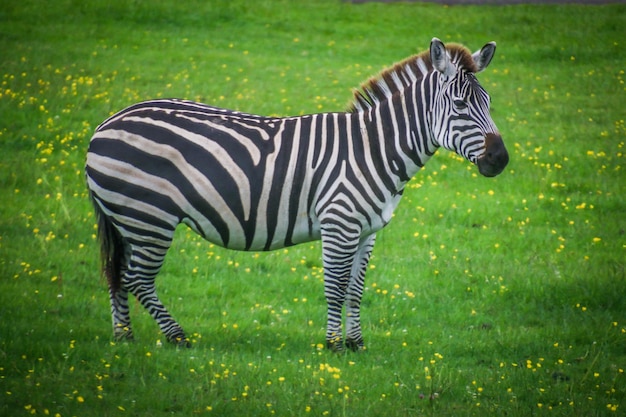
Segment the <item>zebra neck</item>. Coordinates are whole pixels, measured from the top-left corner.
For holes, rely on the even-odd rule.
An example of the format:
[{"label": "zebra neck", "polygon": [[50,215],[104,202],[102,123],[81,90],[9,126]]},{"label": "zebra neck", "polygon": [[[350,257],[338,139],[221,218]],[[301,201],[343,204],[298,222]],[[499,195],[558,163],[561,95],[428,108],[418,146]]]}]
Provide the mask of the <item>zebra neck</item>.
[{"label": "zebra neck", "polygon": [[418,106],[412,101],[405,99],[405,95],[399,93],[387,101],[381,102],[375,106],[362,112],[353,114],[358,118],[361,140],[366,143],[371,152],[373,159],[378,162],[385,172],[392,174],[395,178],[394,182],[399,192],[404,186],[430,158],[438,149],[428,124],[426,106]]}]

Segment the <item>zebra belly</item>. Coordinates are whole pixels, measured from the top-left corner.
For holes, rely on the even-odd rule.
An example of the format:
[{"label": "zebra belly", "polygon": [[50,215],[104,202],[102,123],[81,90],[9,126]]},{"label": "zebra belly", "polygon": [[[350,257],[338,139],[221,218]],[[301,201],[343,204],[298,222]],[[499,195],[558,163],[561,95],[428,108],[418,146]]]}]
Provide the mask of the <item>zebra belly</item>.
[{"label": "zebra belly", "polygon": [[[271,251],[303,243],[320,240],[321,236],[319,223],[316,219],[312,219],[306,214],[300,214],[292,232],[288,239],[283,235],[271,235],[274,237],[268,238],[268,233],[259,233],[258,235],[247,238],[243,235],[237,237],[231,235],[226,243],[223,238],[212,225],[203,221],[198,223],[189,218],[183,218],[181,223],[185,224],[209,242],[228,249],[242,251]],[[282,221],[279,217],[278,222]]]}]

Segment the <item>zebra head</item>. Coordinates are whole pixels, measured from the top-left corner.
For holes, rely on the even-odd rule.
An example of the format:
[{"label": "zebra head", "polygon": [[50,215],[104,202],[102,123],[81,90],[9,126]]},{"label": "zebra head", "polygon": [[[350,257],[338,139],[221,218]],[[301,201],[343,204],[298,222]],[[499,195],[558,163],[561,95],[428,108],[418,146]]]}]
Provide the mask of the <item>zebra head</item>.
[{"label": "zebra head", "polygon": [[490,115],[490,97],[479,83],[475,75],[487,67],[495,54],[496,43],[491,41],[473,55],[463,48],[455,47],[447,48],[439,39],[433,38],[430,47],[430,57],[434,70],[435,93],[431,116],[432,133],[438,145],[455,152],[475,164],[482,175],[489,177],[495,176],[502,172],[508,163],[509,157],[501,137]]}]

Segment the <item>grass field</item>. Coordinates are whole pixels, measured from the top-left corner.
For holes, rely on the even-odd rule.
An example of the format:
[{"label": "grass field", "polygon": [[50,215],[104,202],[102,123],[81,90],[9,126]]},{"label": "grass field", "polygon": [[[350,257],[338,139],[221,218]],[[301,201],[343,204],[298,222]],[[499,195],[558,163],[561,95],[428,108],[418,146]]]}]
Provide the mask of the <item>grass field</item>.
[{"label": "grass field", "polygon": [[[625,5],[476,6],[458,7],[413,3],[355,5],[337,1],[90,1],[61,0],[47,3],[14,0],[0,9],[0,248],[0,415],[102,416],[229,415],[324,416],[612,416],[626,413],[626,166]],[[368,273],[363,303],[365,352],[338,356],[323,349],[325,316],[319,243],[266,253],[228,252],[203,241],[182,227],[157,282],[161,298],[192,338],[192,349],[178,349],[165,343],[155,323],[135,302],[132,306],[136,343],[112,342],[106,284],[100,276],[94,217],[87,196],[82,167],[92,130],[111,113],[140,100],[159,97],[180,97],[265,115],[288,115],[345,109],[354,87],[387,65],[427,48],[433,35],[477,49],[492,39],[499,47],[491,66],[479,78],[493,98],[493,116],[510,151],[511,163],[499,177],[489,180],[456,156],[441,150],[409,184],[392,223],[380,233]]]}]

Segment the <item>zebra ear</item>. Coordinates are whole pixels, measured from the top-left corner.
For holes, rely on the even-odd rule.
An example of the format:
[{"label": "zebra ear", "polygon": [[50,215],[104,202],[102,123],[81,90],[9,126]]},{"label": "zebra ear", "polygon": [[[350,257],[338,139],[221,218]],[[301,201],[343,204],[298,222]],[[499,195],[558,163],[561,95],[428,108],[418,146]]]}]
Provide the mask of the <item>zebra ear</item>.
[{"label": "zebra ear", "polygon": [[474,53],[472,56],[477,68],[477,72],[481,72],[483,70],[488,66],[492,59],[495,53],[496,47],[496,43],[492,41],[488,43],[480,50]]},{"label": "zebra ear", "polygon": [[441,73],[445,75],[450,77],[456,74],[456,67],[450,62],[450,58],[444,45],[442,41],[435,37],[432,39],[430,47],[430,57],[434,68]]}]

